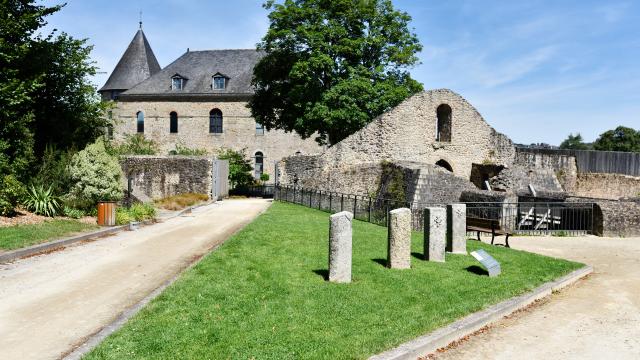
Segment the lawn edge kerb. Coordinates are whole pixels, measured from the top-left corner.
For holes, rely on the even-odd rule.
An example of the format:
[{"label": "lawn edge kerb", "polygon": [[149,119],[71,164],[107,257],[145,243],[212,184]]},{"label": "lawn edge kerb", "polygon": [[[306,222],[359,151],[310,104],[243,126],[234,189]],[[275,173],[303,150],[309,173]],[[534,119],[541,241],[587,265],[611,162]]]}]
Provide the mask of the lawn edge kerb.
[{"label": "lawn edge kerb", "polygon": [[[22,258],[40,254],[72,245],[78,242],[94,239],[114,234],[127,229],[129,225],[121,225],[119,226],[113,226],[98,230],[60,239],[50,241],[10,251],[0,254],[0,263],[8,262]],[[215,203],[211,201],[188,207],[177,212],[168,217],[144,221],[143,224],[148,225],[155,223],[160,223],[173,218],[189,213],[194,209]]]},{"label": "lawn edge kerb", "polygon": [[449,325],[402,344],[395,348],[373,356],[368,359],[373,360],[397,360],[414,359],[435,353],[439,349],[444,348],[460,339],[470,335],[486,326],[496,322],[505,317],[532,304],[536,301],[549,296],[558,291],[579,281],[592,273],[594,269],[590,266],[585,266],[556,280],[545,283],[534,290],[525,294],[509,299],[467,316]]}]

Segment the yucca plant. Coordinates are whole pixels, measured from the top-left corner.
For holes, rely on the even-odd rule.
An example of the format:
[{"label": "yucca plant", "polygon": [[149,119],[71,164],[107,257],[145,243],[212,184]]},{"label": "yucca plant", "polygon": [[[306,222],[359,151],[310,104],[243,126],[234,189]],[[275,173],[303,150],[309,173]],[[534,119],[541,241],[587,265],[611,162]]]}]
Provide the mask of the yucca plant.
[{"label": "yucca plant", "polygon": [[52,217],[56,215],[60,207],[59,201],[58,197],[53,194],[52,187],[50,186],[46,189],[41,185],[35,186],[31,185],[27,192],[26,199],[24,203],[27,209],[39,215],[43,215],[48,217]]}]

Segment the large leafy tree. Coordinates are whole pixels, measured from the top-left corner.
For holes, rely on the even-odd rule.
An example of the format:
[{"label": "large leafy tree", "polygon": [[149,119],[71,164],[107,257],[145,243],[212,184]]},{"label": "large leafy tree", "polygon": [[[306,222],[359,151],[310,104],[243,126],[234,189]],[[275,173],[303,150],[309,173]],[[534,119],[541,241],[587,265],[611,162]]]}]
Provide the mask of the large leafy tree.
[{"label": "large leafy tree", "polygon": [[409,28],[410,17],[407,13],[395,10],[390,0],[287,0],[277,3],[272,0],[263,5],[270,11],[270,27],[258,47],[265,54],[255,68],[253,82],[256,92],[249,104],[253,117],[268,129],[280,129],[299,133],[304,139],[315,135],[320,144],[334,144],[360,129],[375,117],[422,89],[422,85],[410,77],[408,69],[418,62],[417,54],[422,48],[416,36]]},{"label": "large leafy tree", "polygon": [[101,117],[102,106],[93,86],[89,84],[88,76],[95,74],[96,68],[89,58],[91,47],[86,45],[85,40],[76,40],[63,33],[59,35],[53,34],[47,36],[35,35],[46,24],[45,17],[60,10],[61,6],[48,7],[36,4],[34,0],[0,0],[0,173],[12,173],[24,179],[35,169],[34,162],[44,151],[47,144],[63,150],[73,147],[81,148],[95,140],[107,122]]},{"label": "large leafy tree", "polygon": [[640,132],[632,128],[622,126],[618,126],[617,128],[602,133],[594,143],[594,150],[613,151],[640,152]]},{"label": "large leafy tree", "polygon": [[569,134],[567,138],[560,144],[560,149],[581,150],[588,150],[591,148],[591,144],[585,143],[580,133],[576,133],[575,135]]},{"label": "large leafy tree", "polygon": [[36,30],[45,24],[44,17],[57,11],[59,7],[34,6],[32,1],[2,0],[0,4],[0,174],[11,174],[24,175],[33,159],[33,136],[32,127],[34,116],[32,109],[34,102],[33,96],[34,92],[43,86],[42,74],[26,71],[33,55],[33,36]]}]

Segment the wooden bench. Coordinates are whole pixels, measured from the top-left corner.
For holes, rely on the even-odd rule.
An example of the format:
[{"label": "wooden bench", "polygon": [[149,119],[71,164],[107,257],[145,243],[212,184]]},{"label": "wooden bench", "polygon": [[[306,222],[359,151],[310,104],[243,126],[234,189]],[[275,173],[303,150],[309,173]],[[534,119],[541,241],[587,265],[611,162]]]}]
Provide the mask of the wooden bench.
[{"label": "wooden bench", "polygon": [[496,236],[505,236],[505,246],[510,247],[508,240],[509,236],[513,234],[501,228],[499,220],[493,219],[485,219],[481,218],[467,217],[466,220],[466,231],[473,231],[477,232],[478,241],[480,241],[480,233],[488,233],[492,234],[492,238],[491,243],[493,245]]}]

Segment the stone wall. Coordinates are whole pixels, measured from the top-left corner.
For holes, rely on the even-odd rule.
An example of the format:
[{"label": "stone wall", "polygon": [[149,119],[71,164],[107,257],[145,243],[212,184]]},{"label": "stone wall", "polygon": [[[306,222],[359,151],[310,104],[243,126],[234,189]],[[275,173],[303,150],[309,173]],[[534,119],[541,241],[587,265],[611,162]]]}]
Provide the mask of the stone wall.
[{"label": "stone wall", "polygon": [[211,195],[212,185],[213,164],[216,159],[204,157],[170,156],[130,156],[122,158],[121,165],[125,175],[123,188],[127,189],[127,180],[130,176],[133,180],[133,191],[142,193],[154,200],[178,194],[191,192]]},{"label": "stone wall", "polygon": [[[575,192],[578,172],[576,164],[576,160],[573,156],[560,153],[548,152],[531,152],[519,149],[516,153],[514,165],[523,167],[535,173],[541,173],[550,169],[554,172],[557,179],[563,190],[569,193]],[[553,189],[544,189],[548,191]]]},{"label": "stone wall", "polygon": [[[340,176],[362,166],[370,167],[385,161],[393,162],[408,161],[433,165],[440,161],[445,161],[452,169],[453,175],[469,180],[473,163],[485,163],[511,165],[515,157],[515,148],[510,140],[489,126],[475,108],[459,95],[449,90],[442,89],[422,92],[409,98],[399,105],[375,119],[364,128],[326,150],[314,162],[314,171],[306,171],[311,177],[303,177],[286,164],[290,159],[284,159],[282,167],[286,170],[280,172],[280,183],[291,184],[295,174],[302,184],[324,182],[328,184],[340,184]],[[451,120],[451,141],[444,142],[436,140],[437,110],[444,103],[452,109]]]},{"label": "stone wall", "polygon": [[635,237],[640,236],[640,198],[621,200],[613,200],[586,198],[568,198],[567,202],[583,202],[594,203],[594,234],[599,236],[612,237]]},{"label": "stone wall", "polygon": [[[165,155],[175,148],[177,144],[191,148],[204,149],[214,156],[222,148],[229,148],[237,150],[246,149],[247,154],[255,163],[255,152],[262,152],[264,157],[264,172],[269,174],[272,182],[274,178],[274,164],[282,158],[299,152],[303,154],[316,154],[324,150],[312,138],[304,140],[294,134],[278,130],[264,132],[264,134],[257,133],[255,123],[244,101],[219,101],[215,102],[197,101],[118,101],[110,112],[114,123],[114,141],[123,141],[126,136],[137,133],[136,114],[141,110],[144,114],[144,137],[158,143],[161,155]],[[220,109],[223,115],[223,133],[219,134],[209,133],[209,112],[213,109]],[[169,115],[173,110],[178,114],[178,133],[170,133],[169,122]]]},{"label": "stone wall", "polygon": [[617,174],[587,173],[578,175],[575,189],[571,195],[578,196],[595,198],[610,199],[631,198],[640,196],[640,177]]}]

